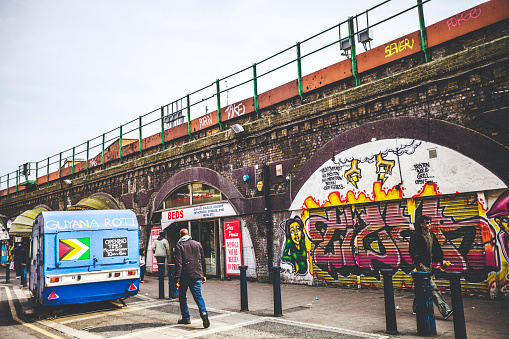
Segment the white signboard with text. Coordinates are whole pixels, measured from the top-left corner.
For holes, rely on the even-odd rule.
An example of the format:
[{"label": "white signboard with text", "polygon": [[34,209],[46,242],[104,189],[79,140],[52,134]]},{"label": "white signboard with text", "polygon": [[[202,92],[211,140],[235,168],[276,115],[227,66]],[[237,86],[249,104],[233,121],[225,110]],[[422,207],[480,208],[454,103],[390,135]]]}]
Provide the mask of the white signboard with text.
[{"label": "white signboard with text", "polygon": [[236,215],[236,213],[232,206],[228,203],[217,203],[215,204],[202,205],[171,210],[163,211],[161,217],[161,224],[163,229],[164,229],[174,222],[210,218],[216,218],[221,217],[232,216]]}]

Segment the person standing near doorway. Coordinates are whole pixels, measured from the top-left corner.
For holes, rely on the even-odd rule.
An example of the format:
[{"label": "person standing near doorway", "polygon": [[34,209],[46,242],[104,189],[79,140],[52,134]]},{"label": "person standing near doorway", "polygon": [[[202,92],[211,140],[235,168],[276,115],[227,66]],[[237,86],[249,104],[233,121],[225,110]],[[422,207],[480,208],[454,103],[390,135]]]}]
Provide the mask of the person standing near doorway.
[{"label": "person standing near doorway", "polygon": [[[443,258],[443,252],[437,238],[430,229],[432,219],[429,216],[423,215],[418,217],[415,224],[415,230],[410,239],[409,250],[409,254],[414,262],[415,268],[419,271],[431,272],[432,262],[440,262],[444,268],[448,264]],[[434,302],[437,306],[444,319],[448,319],[452,314],[453,312],[445,301],[441,293],[438,289],[434,281],[430,279],[432,297]],[[414,314],[416,310],[415,299],[414,301]]]},{"label": "person standing near doorway", "polygon": [[156,259],[158,264],[164,264],[167,257],[169,257],[170,253],[170,249],[168,241],[164,238],[164,233],[160,231],[158,238],[157,238],[152,245],[152,250]]},{"label": "person standing near doorway", "polygon": [[26,264],[26,252],[21,243],[18,243],[16,247],[11,251],[12,257],[13,255],[14,266],[16,273],[16,277],[18,280],[21,276],[23,271],[22,268],[22,264]]},{"label": "person standing near doorway", "polygon": [[175,250],[175,277],[176,285],[179,290],[179,300],[182,317],[178,322],[180,324],[189,324],[191,323],[186,296],[188,287],[199,309],[200,315],[202,319],[204,328],[208,328],[210,323],[204,301],[201,292],[202,283],[207,282],[204,273],[206,269],[204,252],[200,243],[192,239],[187,229],[184,228],[180,230],[180,239],[177,243]]}]

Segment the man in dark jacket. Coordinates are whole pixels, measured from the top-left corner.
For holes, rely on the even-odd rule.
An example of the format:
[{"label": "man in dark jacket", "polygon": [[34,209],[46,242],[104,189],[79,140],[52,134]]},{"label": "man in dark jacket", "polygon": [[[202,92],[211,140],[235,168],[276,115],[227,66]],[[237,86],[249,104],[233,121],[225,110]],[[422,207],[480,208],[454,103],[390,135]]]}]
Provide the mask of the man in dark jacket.
[{"label": "man in dark jacket", "polygon": [[186,295],[188,287],[199,309],[204,328],[208,328],[210,324],[207,311],[205,305],[201,292],[201,284],[206,282],[206,278],[204,274],[205,270],[205,258],[203,249],[200,243],[192,239],[187,229],[184,228],[180,230],[180,239],[177,244],[175,250],[175,277],[176,285],[179,289],[179,300],[182,317],[178,322],[180,324],[191,324]]},{"label": "man in dark jacket", "polygon": [[[443,252],[437,238],[430,229],[431,223],[431,218],[423,214],[422,216],[418,217],[415,224],[415,231],[410,238],[409,253],[417,270],[422,271],[431,272],[432,262],[440,262],[444,268],[448,263],[443,258]],[[446,303],[441,293],[432,279],[430,279],[431,290],[433,300],[443,317],[447,319],[451,316],[453,312]],[[414,314],[416,310],[415,299],[414,301]]]},{"label": "man in dark jacket", "polygon": [[14,265],[16,273],[16,278],[18,279],[21,277],[23,270],[21,265],[26,263],[26,252],[21,243],[18,243],[16,247],[11,251],[12,256],[13,256]]}]

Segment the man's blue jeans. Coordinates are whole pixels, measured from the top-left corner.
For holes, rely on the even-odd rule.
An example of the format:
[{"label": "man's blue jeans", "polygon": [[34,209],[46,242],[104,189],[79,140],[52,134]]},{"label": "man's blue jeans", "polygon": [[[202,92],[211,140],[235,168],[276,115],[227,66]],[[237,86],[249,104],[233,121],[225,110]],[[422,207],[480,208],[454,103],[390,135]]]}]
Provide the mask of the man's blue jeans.
[{"label": "man's blue jeans", "polygon": [[179,300],[182,317],[183,320],[190,320],[190,316],[187,303],[187,298],[186,296],[188,287],[199,309],[200,315],[207,314],[207,312],[203,298],[201,292],[201,288],[202,282],[200,278],[196,280],[192,281],[181,280],[179,288]]}]

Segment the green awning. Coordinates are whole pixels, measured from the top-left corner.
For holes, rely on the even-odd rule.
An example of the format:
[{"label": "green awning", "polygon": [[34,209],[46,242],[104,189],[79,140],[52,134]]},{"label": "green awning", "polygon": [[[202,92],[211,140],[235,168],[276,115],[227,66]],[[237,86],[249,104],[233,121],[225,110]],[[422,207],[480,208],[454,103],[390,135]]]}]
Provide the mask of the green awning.
[{"label": "green awning", "polygon": [[68,211],[75,210],[96,210],[115,209],[119,209],[119,206],[109,196],[99,194],[95,194],[87,198],[82,199],[76,204],[71,206],[67,209]]},{"label": "green awning", "polygon": [[43,208],[37,208],[33,210],[28,210],[24,212],[15,219],[11,225],[9,231],[9,235],[31,237],[32,233],[32,229],[34,221],[38,215],[42,211],[47,211]]}]

